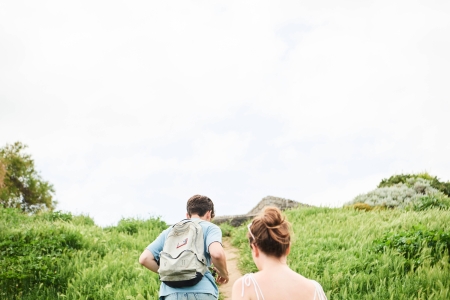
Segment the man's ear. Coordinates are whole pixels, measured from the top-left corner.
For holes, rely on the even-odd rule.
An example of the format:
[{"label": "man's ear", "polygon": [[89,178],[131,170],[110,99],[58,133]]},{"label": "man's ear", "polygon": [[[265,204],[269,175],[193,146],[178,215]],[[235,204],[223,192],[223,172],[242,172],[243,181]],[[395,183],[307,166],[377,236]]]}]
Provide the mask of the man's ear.
[{"label": "man's ear", "polygon": [[189,213],[186,213],[186,218],[189,219],[190,219]]},{"label": "man's ear", "polygon": [[211,211],[207,211],[205,214],[205,218],[209,220],[211,220]]}]

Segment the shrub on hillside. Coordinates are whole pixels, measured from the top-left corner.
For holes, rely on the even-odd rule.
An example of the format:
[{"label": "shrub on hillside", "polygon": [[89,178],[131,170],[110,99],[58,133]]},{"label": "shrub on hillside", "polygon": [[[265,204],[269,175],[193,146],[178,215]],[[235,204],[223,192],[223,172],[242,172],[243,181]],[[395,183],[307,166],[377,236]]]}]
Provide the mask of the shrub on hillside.
[{"label": "shrub on hillside", "polygon": [[232,226],[228,223],[221,223],[223,224],[219,224],[221,225],[219,226],[222,232],[222,235],[225,237],[230,237],[232,232],[234,228],[233,226]]},{"label": "shrub on hillside", "polygon": [[77,216],[73,216],[72,220],[72,224],[77,225],[94,226],[96,226],[94,221],[90,216],[86,215],[75,215]]},{"label": "shrub on hillside", "polygon": [[[416,226],[408,231],[396,232],[387,232],[381,239],[374,241],[374,248],[375,252],[384,252],[388,249],[393,249],[407,259],[405,266],[405,271],[415,270],[419,266],[423,264],[427,259],[432,266],[446,255],[450,255],[450,233],[439,230],[428,230],[425,228],[420,226]],[[429,255],[422,255],[422,252],[427,248],[430,250]]]},{"label": "shrub on hillside", "polygon": [[426,173],[412,174],[406,174],[394,175],[387,179],[383,179],[378,186],[378,188],[386,187],[390,187],[399,184],[409,184],[416,181],[419,178],[423,179],[429,182],[430,186],[438,190],[443,193],[447,196],[450,196],[450,182],[441,182],[436,176],[434,177],[425,172]]},{"label": "shrub on hillside", "polygon": [[61,275],[62,268],[66,265],[71,253],[82,248],[82,235],[76,231],[64,228],[41,227],[35,230],[21,231],[12,231],[0,239],[0,268],[2,271],[0,274],[0,281],[7,287],[4,287],[10,295],[17,295],[25,291],[41,284],[48,286],[53,286],[62,291],[66,287],[68,279],[65,275]]},{"label": "shrub on hillside", "polygon": [[57,221],[61,221],[68,222],[72,221],[73,216],[72,215],[70,212],[55,211],[51,212],[45,212],[38,216],[41,218],[47,221],[52,221],[50,222]]},{"label": "shrub on hillside", "polygon": [[12,228],[16,227],[24,222],[24,221],[29,219],[29,216],[20,212],[19,210],[12,208],[2,208],[0,205],[0,230],[1,228],[2,223],[9,225],[7,226],[11,228]]},{"label": "shrub on hillside", "polygon": [[104,243],[90,240],[90,235],[83,232],[83,228],[78,227],[74,224],[85,225],[95,224],[91,218],[84,216],[74,216],[70,213],[56,212],[42,212],[32,215],[24,214],[18,209],[0,207],[0,299],[29,299],[24,296],[36,290],[43,289],[48,290],[52,289],[56,293],[62,292],[66,289],[69,280],[75,273],[74,259],[81,249],[88,256],[101,258],[108,252]]},{"label": "shrub on hillside", "polygon": [[[438,207],[441,209],[446,209],[447,205],[445,203],[450,200],[447,196],[432,186],[430,181],[422,177],[407,177],[406,175],[402,175],[402,177],[395,177],[387,183],[380,184],[378,188],[365,194],[359,195],[345,205],[351,206],[359,203],[363,203],[375,207],[398,208],[408,208],[413,207],[414,210],[421,210]],[[442,206],[437,203],[442,201]],[[426,199],[433,199],[433,201],[429,201]]]},{"label": "shrub on hillside", "polygon": [[427,195],[422,197],[413,203],[411,209],[415,211],[423,211],[429,209],[450,210],[450,198],[446,197],[442,194],[435,194],[431,195]]},{"label": "shrub on hillside", "polygon": [[143,220],[138,218],[124,218],[119,221],[117,226],[110,226],[105,228],[106,231],[112,232],[114,231],[127,234],[129,235],[133,235],[138,233],[142,230],[147,230],[150,228],[154,228],[155,224],[161,225],[160,229],[161,231],[167,228],[166,223],[161,221],[160,218],[152,218],[147,220]]},{"label": "shrub on hillside", "polygon": [[136,220],[131,218],[125,218],[121,220],[118,223],[117,228],[116,226],[117,231],[125,233],[132,235],[138,232],[138,223],[143,221]]},{"label": "shrub on hillside", "polygon": [[356,203],[351,206],[350,207],[357,210],[369,211],[373,210],[373,207],[366,203],[362,203],[358,202],[359,203]]},{"label": "shrub on hillside", "polygon": [[414,189],[410,188],[402,184],[400,184],[392,187],[379,188],[369,192],[366,194],[359,195],[351,202],[349,204],[363,203],[367,204],[371,206],[385,206],[389,208],[399,207],[403,207],[407,206],[411,202],[421,197],[417,194]]},{"label": "shrub on hillside", "polygon": [[18,209],[0,207],[0,299],[96,299],[100,300],[119,299],[153,299],[158,292],[160,282],[158,276],[139,265],[137,260],[138,254],[168,226],[158,218],[129,221],[137,226],[138,232],[132,235],[121,233],[115,226],[105,230],[95,225],[90,217],[82,215],[78,216],[67,213],[54,213],[24,214]]}]

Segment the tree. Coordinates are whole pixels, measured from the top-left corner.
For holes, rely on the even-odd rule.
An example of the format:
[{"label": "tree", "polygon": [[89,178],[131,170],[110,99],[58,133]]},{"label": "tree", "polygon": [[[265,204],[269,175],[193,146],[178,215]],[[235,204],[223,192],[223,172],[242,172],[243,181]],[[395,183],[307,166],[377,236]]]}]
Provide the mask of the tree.
[{"label": "tree", "polygon": [[0,189],[3,188],[4,184],[4,180],[6,173],[6,168],[4,164],[0,158]]},{"label": "tree", "polygon": [[55,192],[52,184],[43,180],[34,167],[34,161],[29,154],[22,152],[28,147],[20,142],[16,142],[11,145],[7,144],[4,148],[0,148],[0,205],[7,207],[11,207],[20,209],[25,212],[29,212],[34,213],[41,210],[53,210],[56,204],[53,198]]}]

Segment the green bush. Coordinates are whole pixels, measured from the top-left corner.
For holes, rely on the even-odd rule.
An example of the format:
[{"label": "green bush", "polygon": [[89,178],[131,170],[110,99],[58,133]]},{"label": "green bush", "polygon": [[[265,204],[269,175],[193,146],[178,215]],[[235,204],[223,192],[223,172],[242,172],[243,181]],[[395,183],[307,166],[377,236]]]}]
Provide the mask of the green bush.
[{"label": "green bush", "polygon": [[94,226],[95,226],[95,223],[93,219],[87,215],[75,215],[77,216],[73,216],[72,220],[72,224],[77,225]]},{"label": "green bush", "polygon": [[[113,226],[107,229],[96,226],[89,216],[77,216],[61,212],[30,215],[21,213],[20,210],[0,207],[0,299],[11,299],[32,300],[41,299],[93,299],[98,300],[121,299],[158,299],[159,280],[157,275],[139,265],[138,258],[141,252],[168,226],[158,218],[151,218],[147,220],[125,220],[120,226]],[[131,228],[132,236],[127,228]]]},{"label": "green bush", "polygon": [[104,228],[108,232],[115,232],[124,233],[130,235],[135,235],[141,232],[145,232],[147,230],[151,230],[155,229],[155,225],[158,224],[157,229],[158,227],[161,231],[167,228],[167,224],[165,222],[161,221],[159,217],[155,218],[151,218],[148,220],[144,220],[137,218],[124,218],[119,221],[117,226],[111,226]]},{"label": "green bush", "polygon": [[126,233],[132,235],[138,232],[138,222],[140,221],[133,219],[129,218],[127,219],[123,219],[119,221],[117,226],[116,229],[119,232]]},{"label": "green bush", "polygon": [[[365,194],[359,195],[350,202],[345,205],[353,205],[357,203],[363,203],[367,204],[371,206],[384,206],[388,208],[405,208],[418,199],[423,195],[417,193],[414,189],[402,184],[400,184],[395,186],[389,187],[378,188]],[[431,190],[428,192],[432,192],[435,190]]]},{"label": "green bush", "polygon": [[413,203],[411,209],[415,211],[422,211],[430,209],[449,210],[450,210],[450,199],[447,197],[436,194],[434,195],[430,195],[424,196],[417,200]]},{"label": "green bush", "polygon": [[[388,249],[393,249],[402,255],[407,260],[405,264],[405,271],[415,270],[427,260],[431,265],[435,264],[446,255],[450,255],[450,234],[441,230],[429,230],[422,226],[413,226],[413,228],[407,231],[395,232],[387,232],[381,239],[374,241],[374,248],[375,252],[384,252]],[[430,251],[429,255],[424,257],[421,253],[428,247]]]},{"label": "green bush", "polygon": [[0,230],[3,223],[4,224],[3,226],[10,228],[15,228],[27,221],[29,220],[29,216],[25,214],[21,213],[21,211],[17,209],[13,208],[2,208],[0,205]]},{"label": "green bush", "polygon": [[438,179],[432,177],[426,173],[412,175],[397,175],[393,176],[388,179],[383,179],[376,189],[365,194],[359,195],[344,205],[351,206],[360,203],[364,203],[374,207],[395,208],[419,210],[434,208],[443,209],[447,209],[450,198],[444,193],[432,185]]},{"label": "green bush", "polygon": [[68,222],[72,221],[73,216],[72,215],[70,212],[54,211],[52,212],[47,212],[41,213],[38,217],[51,222],[56,221],[61,221]]},{"label": "green bush", "polygon": [[67,286],[68,277],[62,276],[61,267],[62,269],[73,252],[82,248],[82,236],[79,232],[65,228],[40,227],[40,228],[23,232],[21,231],[14,231],[10,232],[0,240],[0,268],[2,271],[0,274],[0,279],[7,287],[7,294],[12,295],[16,295],[41,284],[57,287],[60,292]]},{"label": "green bush", "polygon": [[234,229],[235,228],[228,223],[223,223],[219,226],[222,232],[223,237],[230,237]]},{"label": "green bush", "polygon": [[424,173],[414,174],[407,174],[393,175],[387,179],[383,179],[378,186],[378,188],[386,187],[390,187],[399,184],[407,184],[412,181],[413,182],[419,178],[423,179],[429,182],[430,186],[438,190],[443,193],[447,196],[450,196],[450,182],[441,182],[436,176],[434,177],[425,172]]}]

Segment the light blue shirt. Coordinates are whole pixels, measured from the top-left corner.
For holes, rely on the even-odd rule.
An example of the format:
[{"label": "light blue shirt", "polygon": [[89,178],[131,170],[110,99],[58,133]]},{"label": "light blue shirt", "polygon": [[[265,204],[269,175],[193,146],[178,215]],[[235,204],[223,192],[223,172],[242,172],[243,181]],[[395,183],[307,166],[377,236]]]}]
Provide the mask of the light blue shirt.
[{"label": "light blue shirt", "polygon": [[[200,282],[195,285],[190,287],[176,288],[169,287],[165,283],[161,282],[159,297],[166,296],[173,293],[207,293],[218,297],[218,288],[212,275],[208,270],[200,281]],[[219,227],[216,225],[207,221],[203,221],[198,224],[202,227],[204,236],[204,246],[205,252],[204,252],[208,268],[211,264],[211,257],[209,251],[209,245],[214,242],[222,243],[222,233]],[[160,253],[163,249],[164,243],[168,234],[172,227],[170,227],[164,231],[146,248],[152,253],[156,260],[159,260]]]}]

